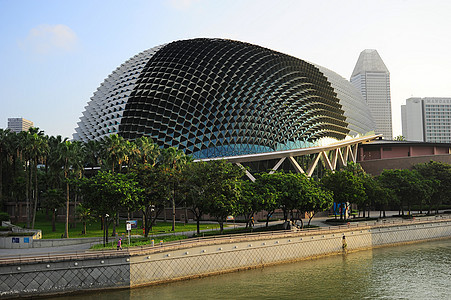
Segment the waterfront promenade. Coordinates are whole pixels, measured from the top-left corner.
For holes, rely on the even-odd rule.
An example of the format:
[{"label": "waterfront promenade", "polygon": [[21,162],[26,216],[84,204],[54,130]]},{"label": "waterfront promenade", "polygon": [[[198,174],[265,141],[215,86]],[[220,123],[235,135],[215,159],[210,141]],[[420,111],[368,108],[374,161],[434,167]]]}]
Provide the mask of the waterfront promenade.
[{"label": "waterfront promenade", "polygon": [[176,241],[153,247],[149,246],[129,248],[125,250],[87,251],[24,255],[13,257],[0,257],[0,297],[7,297],[61,293],[84,290],[127,288],[212,275],[317,257],[342,253],[342,237],[346,236],[349,252],[378,247],[451,237],[451,215],[442,215],[434,217],[424,217],[406,220],[394,218],[369,222],[352,222],[348,225],[334,226],[324,226],[312,229],[278,231],[217,236]]},{"label": "waterfront promenade", "polygon": [[[8,249],[0,249],[0,258],[7,259],[7,258],[24,257],[30,257],[34,255],[40,256],[45,255],[74,254],[82,254],[88,252],[91,246],[100,242],[89,242],[72,245],[50,247],[36,248]],[[311,220],[311,225],[317,226],[322,229],[329,228],[339,228],[325,222],[330,217],[316,217]],[[386,219],[390,222],[403,222],[403,219],[399,217],[392,217],[398,215],[399,211],[386,211]],[[226,228],[225,232],[227,235],[227,229],[245,227],[245,223],[228,223],[229,227]],[[184,232],[178,232],[173,234],[184,235],[191,237],[196,234],[196,231],[186,231]],[[266,223],[264,222],[256,222],[254,228],[265,227]],[[380,212],[374,211],[370,213],[370,217],[378,217]],[[362,221],[360,222],[353,222],[351,226],[357,226],[360,224],[368,223],[368,221]],[[269,225],[275,225],[283,223],[283,221],[271,221]],[[152,238],[157,238],[160,236],[168,235],[168,233],[153,235]],[[201,230],[201,233],[204,232],[214,231],[218,229],[211,229]],[[428,217],[421,217],[416,219],[419,220],[424,219]],[[110,240],[115,240],[115,238],[111,236]],[[307,224],[308,220],[304,220],[305,224]]]}]

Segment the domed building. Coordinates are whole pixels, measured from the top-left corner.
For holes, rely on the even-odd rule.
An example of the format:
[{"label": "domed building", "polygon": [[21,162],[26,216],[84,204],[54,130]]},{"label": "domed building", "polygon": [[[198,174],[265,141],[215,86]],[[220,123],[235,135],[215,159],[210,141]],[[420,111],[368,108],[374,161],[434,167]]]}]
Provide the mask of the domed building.
[{"label": "domed building", "polygon": [[197,158],[208,158],[260,153],[309,147],[342,140],[348,137],[361,136],[374,131],[375,125],[368,108],[359,92],[344,78],[325,68],[288,55],[255,45],[231,40],[202,38],[176,41],[141,52],[121,65],[102,83],[86,106],[73,138],[84,141],[101,139],[107,135],[115,133],[131,141],[144,135],[150,137],[161,147],[176,147]]}]

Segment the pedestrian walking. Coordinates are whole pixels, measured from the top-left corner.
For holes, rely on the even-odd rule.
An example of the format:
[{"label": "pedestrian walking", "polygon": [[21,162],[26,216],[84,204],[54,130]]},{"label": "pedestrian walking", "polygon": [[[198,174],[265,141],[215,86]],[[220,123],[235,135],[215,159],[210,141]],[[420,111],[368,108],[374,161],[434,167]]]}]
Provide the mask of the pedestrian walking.
[{"label": "pedestrian walking", "polygon": [[122,243],[122,238],[119,238],[117,245],[117,250],[122,250],[121,241]]}]

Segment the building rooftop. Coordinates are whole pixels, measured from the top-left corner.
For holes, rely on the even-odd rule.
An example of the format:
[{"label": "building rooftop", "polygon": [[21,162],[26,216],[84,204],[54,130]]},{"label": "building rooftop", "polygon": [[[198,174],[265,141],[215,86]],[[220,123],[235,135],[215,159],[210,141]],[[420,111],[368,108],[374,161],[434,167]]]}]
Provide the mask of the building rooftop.
[{"label": "building rooftop", "polygon": [[366,72],[380,72],[389,73],[389,72],[377,51],[373,49],[366,49],[360,53],[359,57],[353,72],[351,76],[352,77],[361,73]]}]

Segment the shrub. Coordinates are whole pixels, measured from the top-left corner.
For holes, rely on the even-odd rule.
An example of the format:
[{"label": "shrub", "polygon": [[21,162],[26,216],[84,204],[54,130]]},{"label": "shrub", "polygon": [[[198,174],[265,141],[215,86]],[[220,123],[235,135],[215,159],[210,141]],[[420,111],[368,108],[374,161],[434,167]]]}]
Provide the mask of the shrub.
[{"label": "shrub", "polygon": [[10,221],[10,217],[8,213],[4,212],[0,212],[0,222],[5,221]]}]

